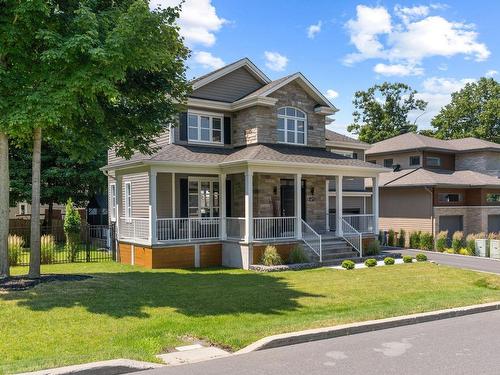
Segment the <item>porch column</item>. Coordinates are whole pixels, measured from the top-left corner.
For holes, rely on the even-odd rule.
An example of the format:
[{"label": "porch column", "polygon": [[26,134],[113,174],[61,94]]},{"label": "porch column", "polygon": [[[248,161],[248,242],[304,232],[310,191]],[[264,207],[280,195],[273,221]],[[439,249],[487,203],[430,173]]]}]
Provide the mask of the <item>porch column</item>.
[{"label": "porch column", "polygon": [[336,209],[337,235],[342,237],[343,233],[342,227],[343,205],[343,175],[338,175],[340,176],[336,176],[335,183],[336,181]]},{"label": "porch column", "polygon": [[299,173],[295,175],[295,190],[294,188],[295,196],[295,209],[296,229],[296,233],[297,239],[302,239],[302,185],[301,183],[302,179],[302,175]]},{"label": "porch column", "polygon": [[326,205],[326,211],[325,215],[326,231],[328,232],[330,229],[330,225],[329,207],[329,182],[330,182],[327,178],[326,182],[326,186],[325,190],[326,194],[326,201],[325,199]]},{"label": "porch column", "polygon": [[373,177],[372,180],[372,211],[374,219],[374,233],[378,235],[379,229],[379,192],[378,177]]},{"label": "porch column", "polygon": [[118,240],[120,237],[120,221],[122,202],[122,178],[121,176],[117,176],[115,171],[116,187],[116,225],[116,231],[115,235]]},{"label": "porch column", "polygon": [[219,199],[220,211],[221,222],[220,227],[220,235],[222,240],[227,240],[227,227],[226,218],[227,214],[226,209],[226,174],[222,172],[219,176],[219,183],[220,195]]},{"label": "porch column", "polygon": [[156,244],[158,236],[157,235],[157,171],[153,170],[149,170],[149,219],[150,217],[149,229],[150,231],[149,236],[151,244]]},{"label": "porch column", "polygon": [[245,173],[245,242],[249,243],[253,241],[253,170],[246,170]]},{"label": "porch column", "polygon": [[176,218],[176,203],[175,192],[176,188],[175,177],[176,177],[175,173],[172,172],[171,175],[171,190],[172,208],[172,218]]}]

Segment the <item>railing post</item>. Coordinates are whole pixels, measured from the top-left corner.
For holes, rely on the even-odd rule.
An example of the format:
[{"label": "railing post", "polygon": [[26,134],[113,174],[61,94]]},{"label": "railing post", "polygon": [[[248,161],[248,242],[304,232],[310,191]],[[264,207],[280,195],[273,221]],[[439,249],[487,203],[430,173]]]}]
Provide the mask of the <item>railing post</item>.
[{"label": "railing post", "polygon": [[337,236],[342,236],[343,234],[342,222],[343,218],[343,177],[342,175],[338,175],[337,177],[336,175],[336,206],[337,232]]},{"label": "railing post", "polygon": [[359,237],[359,249],[360,257],[363,257],[363,248],[362,235],[360,232]]},{"label": "railing post", "polygon": [[188,241],[191,242],[192,232],[191,234],[192,230],[192,223],[191,218],[188,218]]},{"label": "railing post", "polygon": [[320,263],[322,263],[322,238],[320,234],[319,241],[319,250],[320,254],[319,255],[320,259]]}]

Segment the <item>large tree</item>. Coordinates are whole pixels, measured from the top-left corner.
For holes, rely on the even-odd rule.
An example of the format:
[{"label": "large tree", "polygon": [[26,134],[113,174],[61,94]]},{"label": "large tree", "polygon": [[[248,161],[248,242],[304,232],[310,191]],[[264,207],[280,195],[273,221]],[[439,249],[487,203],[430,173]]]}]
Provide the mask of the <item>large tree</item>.
[{"label": "large tree", "polygon": [[[179,7],[150,11],[147,0],[135,0],[95,1],[39,0],[25,1],[3,0],[0,22],[3,69],[1,79],[9,82],[9,105],[4,105],[5,125],[0,125],[5,132],[20,129],[18,136],[33,139],[32,176],[32,229],[30,267],[29,275],[37,278],[40,274],[40,261],[39,224],[36,215],[40,205],[40,162],[42,134],[61,143],[61,147],[76,158],[91,159],[94,155],[96,142],[115,147],[118,155],[128,157],[135,151],[147,153],[152,151],[152,142],[166,123],[173,120],[179,104],[185,102],[189,87],[185,75],[185,63],[188,53],[175,25]],[[0,180],[0,184],[9,184],[9,177]],[[5,204],[5,198],[0,203]]]},{"label": "large tree", "polygon": [[417,110],[424,111],[428,103],[415,97],[417,92],[407,85],[403,83],[391,83],[385,82],[381,84],[371,87],[365,91],[356,91],[353,103],[355,110],[353,113],[354,122],[348,126],[348,131],[358,134],[360,140],[369,143],[375,143],[408,132],[415,132],[417,128],[416,124],[409,121],[408,116],[409,112]]},{"label": "large tree", "polygon": [[442,108],[439,114],[434,117],[431,123],[435,130],[436,137],[443,139],[453,139],[467,137],[475,137],[494,142],[500,143],[500,84],[492,78],[481,78],[479,81],[466,84],[464,88],[457,92],[453,93],[451,103]]}]

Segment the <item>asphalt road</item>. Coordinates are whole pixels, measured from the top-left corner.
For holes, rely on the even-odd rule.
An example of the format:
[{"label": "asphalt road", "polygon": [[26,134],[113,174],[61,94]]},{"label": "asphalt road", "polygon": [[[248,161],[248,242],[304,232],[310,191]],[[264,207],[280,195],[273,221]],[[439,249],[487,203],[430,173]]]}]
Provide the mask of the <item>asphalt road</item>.
[{"label": "asphalt road", "polygon": [[254,352],[195,364],[164,368],[136,373],[146,375],[179,375],[268,374],[364,374],[402,375],[411,374],[451,374],[456,375],[465,374],[500,375],[500,311],[495,311],[461,317],[331,339]]},{"label": "asphalt road", "polygon": [[[500,261],[487,258],[453,255],[434,252],[425,252],[429,260],[435,261],[440,264],[466,269],[476,270],[478,271],[496,273],[500,274]],[[414,256],[421,251],[403,249],[405,250],[386,250],[389,252],[396,253],[400,253],[404,255],[410,255]]]}]

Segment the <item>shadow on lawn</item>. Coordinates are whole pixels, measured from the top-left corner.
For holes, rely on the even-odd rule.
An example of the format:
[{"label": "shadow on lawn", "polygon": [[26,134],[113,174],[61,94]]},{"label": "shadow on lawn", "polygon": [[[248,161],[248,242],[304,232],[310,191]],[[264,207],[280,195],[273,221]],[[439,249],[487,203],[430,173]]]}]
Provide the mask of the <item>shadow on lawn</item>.
[{"label": "shadow on lawn", "polygon": [[80,306],[93,313],[104,314],[117,318],[128,317],[148,318],[149,314],[143,310],[147,308],[170,307],[187,316],[212,316],[224,314],[252,313],[257,314],[279,314],[283,311],[295,310],[301,306],[296,300],[301,297],[323,297],[292,289],[283,278],[257,273],[232,273],[223,271],[217,272],[150,272],[90,273],[93,278],[85,281],[46,284],[24,292],[16,292],[0,295],[0,300],[17,301],[18,306],[23,306],[35,311],[48,311],[55,308],[68,308]]}]

